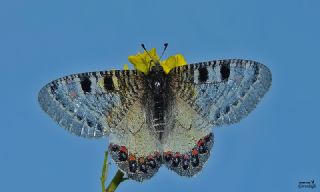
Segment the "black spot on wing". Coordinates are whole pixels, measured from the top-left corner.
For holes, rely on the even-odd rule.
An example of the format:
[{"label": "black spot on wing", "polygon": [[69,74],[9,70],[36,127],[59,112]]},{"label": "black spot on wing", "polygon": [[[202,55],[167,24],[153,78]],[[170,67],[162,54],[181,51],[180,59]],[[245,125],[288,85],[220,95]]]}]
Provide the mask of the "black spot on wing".
[{"label": "black spot on wing", "polygon": [[111,76],[105,76],[104,81],[104,88],[109,91],[115,90],[114,89],[113,81]]},{"label": "black spot on wing", "polygon": [[94,124],[91,120],[87,119],[87,124],[89,127],[93,127],[94,125]]},{"label": "black spot on wing", "polygon": [[256,63],[255,65],[253,65],[254,70],[254,74],[252,79],[252,83],[254,83],[258,80],[259,72],[259,67]]},{"label": "black spot on wing", "polygon": [[228,107],[227,105],[224,112],[225,114],[229,113],[230,109],[229,105]]},{"label": "black spot on wing", "polygon": [[52,94],[55,94],[57,89],[58,89],[58,85],[54,82],[53,82],[50,87],[50,90]]},{"label": "black spot on wing", "polygon": [[136,161],[134,160],[130,161],[129,162],[129,168],[130,172],[135,173],[137,171],[138,165]]},{"label": "black spot on wing", "polygon": [[80,83],[81,85],[81,87],[83,91],[84,92],[86,93],[91,92],[91,80],[87,77],[83,77],[85,78],[82,78]]},{"label": "black spot on wing", "polygon": [[222,64],[220,70],[221,76],[221,80],[225,80],[229,78],[230,72],[230,68],[229,64],[224,64],[226,63]]},{"label": "black spot on wing", "polygon": [[206,82],[208,78],[208,71],[206,67],[203,67],[198,69],[199,71],[199,75],[198,80],[201,82]]}]

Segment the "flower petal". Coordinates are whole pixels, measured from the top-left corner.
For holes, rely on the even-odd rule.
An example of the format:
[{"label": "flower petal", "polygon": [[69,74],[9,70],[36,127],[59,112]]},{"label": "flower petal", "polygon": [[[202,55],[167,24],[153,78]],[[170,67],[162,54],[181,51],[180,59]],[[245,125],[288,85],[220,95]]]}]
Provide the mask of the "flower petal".
[{"label": "flower petal", "polygon": [[126,64],[124,64],[124,68],[123,66],[124,70],[129,70],[129,66]]},{"label": "flower petal", "polygon": [[135,69],[142,72],[146,74],[149,72],[149,65],[146,61],[141,54],[136,55],[130,56],[128,58],[129,62],[133,64]]},{"label": "flower petal", "polygon": [[149,50],[148,53],[145,51],[142,53],[138,53],[137,55],[133,55],[128,57],[129,62],[133,64],[135,69],[144,73],[144,74],[148,74],[150,70],[151,67],[155,65],[153,61],[152,63],[152,60],[159,60],[159,56],[157,55],[156,50],[154,47],[153,49]]},{"label": "flower petal", "polygon": [[147,52],[149,52],[150,56],[148,55],[147,54],[148,53],[144,52],[146,55],[146,57],[148,57],[151,61],[151,58],[149,57],[151,56],[153,60],[159,61],[160,58],[159,57],[157,53],[156,54],[156,50],[157,49],[153,48],[149,51]]},{"label": "flower petal", "polygon": [[173,56],[170,56],[168,59],[161,62],[161,66],[162,66],[165,73],[167,74],[171,71],[170,70],[176,67],[186,65],[187,63],[183,56],[184,55],[178,54]]}]

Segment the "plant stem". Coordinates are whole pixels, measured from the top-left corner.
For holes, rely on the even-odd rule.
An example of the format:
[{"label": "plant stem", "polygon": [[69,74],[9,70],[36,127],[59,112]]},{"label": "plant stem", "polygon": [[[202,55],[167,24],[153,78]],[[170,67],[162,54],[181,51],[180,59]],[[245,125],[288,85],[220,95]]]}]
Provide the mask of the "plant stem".
[{"label": "plant stem", "polygon": [[102,174],[100,178],[101,184],[102,192],[114,192],[121,182],[122,182],[128,179],[129,178],[124,178],[124,173],[119,170],[118,170],[116,174],[113,178],[111,182],[109,184],[107,188],[105,188],[105,183],[107,179],[108,175],[108,151],[106,151],[105,154],[102,171]]},{"label": "plant stem", "polygon": [[108,151],[106,151],[105,154],[103,163],[102,174],[100,178],[101,184],[102,192],[105,192],[105,181],[107,180],[108,174]]},{"label": "plant stem", "polygon": [[119,170],[118,170],[116,174],[105,191],[106,192],[114,192],[121,182],[123,182],[124,181],[128,179],[123,177],[124,175],[124,173]]}]

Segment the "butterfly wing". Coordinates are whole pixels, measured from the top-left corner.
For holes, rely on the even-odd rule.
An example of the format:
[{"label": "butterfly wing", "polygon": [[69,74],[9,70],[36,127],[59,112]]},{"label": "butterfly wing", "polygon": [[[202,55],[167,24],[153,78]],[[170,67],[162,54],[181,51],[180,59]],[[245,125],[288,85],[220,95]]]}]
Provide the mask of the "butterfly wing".
[{"label": "butterfly wing", "polygon": [[[200,171],[205,163],[209,157],[211,148],[214,142],[213,138],[213,134],[211,133],[211,129],[200,129],[195,125],[201,124],[203,120],[201,116],[187,103],[183,100],[176,94],[172,94],[172,98],[170,98],[170,107],[168,110],[168,121],[166,125],[169,129],[163,143],[163,148],[164,164],[170,169],[178,173],[179,175],[191,177]],[[172,89],[173,93],[176,93],[176,90]]]},{"label": "butterfly wing", "polygon": [[[191,176],[200,171],[202,166],[209,157],[210,149],[213,143],[213,136],[205,136],[214,127],[238,122],[255,108],[260,99],[265,95],[271,85],[271,72],[266,66],[254,61],[234,59],[236,60],[221,60],[192,64],[179,67],[173,69],[170,74],[170,86],[173,93],[173,101],[176,106],[171,108],[170,114],[173,114],[170,119],[172,119],[168,125],[172,127],[172,131],[169,133],[168,140],[165,145],[168,149],[176,151],[181,151],[192,159],[188,162],[182,159],[180,166],[173,166],[173,161],[168,161],[167,166],[172,169],[180,175]],[[198,166],[191,165],[194,149],[197,149],[199,160]],[[185,134],[189,140],[182,143],[178,143],[172,142],[178,140]],[[205,154],[199,151],[206,147]],[[183,168],[183,162],[190,165]],[[192,133],[192,137],[188,136]]]},{"label": "butterfly wing", "polygon": [[[122,171],[127,173],[130,178],[140,181],[152,177],[159,169],[161,162],[158,155],[160,151],[159,147],[158,140],[152,132],[150,128],[150,123],[147,119],[146,109],[142,102],[145,90],[144,75],[134,70],[130,71],[126,70],[119,71],[106,71],[76,74],[64,77],[51,82],[41,89],[38,98],[40,105],[45,112],[63,127],[69,131],[79,136],[98,138],[107,135],[109,137],[111,156]],[[131,159],[134,155],[135,159]]]},{"label": "butterfly wing", "polygon": [[204,128],[211,128],[214,126],[218,126],[240,122],[239,121],[244,117],[248,115],[256,106],[260,100],[270,88],[272,76],[270,70],[264,65],[254,61],[235,59],[233,60],[220,60],[193,64],[175,68],[172,74],[172,82],[171,86],[176,90],[177,94],[183,100],[201,116],[205,123],[199,127]]},{"label": "butterfly wing", "polygon": [[126,173],[128,177],[137,181],[142,181],[150,178],[157,172],[161,165],[161,145],[154,130],[150,128],[152,126],[142,99],[133,104],[126,115],[123,119],[118,125],[119,129],[121,129],[121,132],[113,133],[109,135],[111,156],[121,170]]},{"label": "butterfly wing", "polygon": [[141,94],[143,93],[141,85],[143,81],[141,76],[142,74],[135,71],[124,71],[105,71],[77,74],[71,75],[57,79],[44,86],[40,91],[38,96],[38,100],[43,110],[59,124],[70,132],[79,136],[88,137],[101,137],[110,133],[121,120],[133,103],[140,98]]}]

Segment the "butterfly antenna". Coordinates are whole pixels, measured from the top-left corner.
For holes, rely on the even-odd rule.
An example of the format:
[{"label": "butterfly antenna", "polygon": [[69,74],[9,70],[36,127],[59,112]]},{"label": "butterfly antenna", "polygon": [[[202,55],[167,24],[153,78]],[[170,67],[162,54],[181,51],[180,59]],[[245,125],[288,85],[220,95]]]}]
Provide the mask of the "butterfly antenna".
[{"label": "butterfly antenna", "polygon": [[152,61],[153,59],[149,53],[146,49],[144,44],[141,44],[141,46],[144,50],[149,56],[151,59]]},{"label": "butterfly antenna", "polygon": [[168,46],[168,43],[164,43],[164,48],[160,57],[160,61],[163,56]]}]

